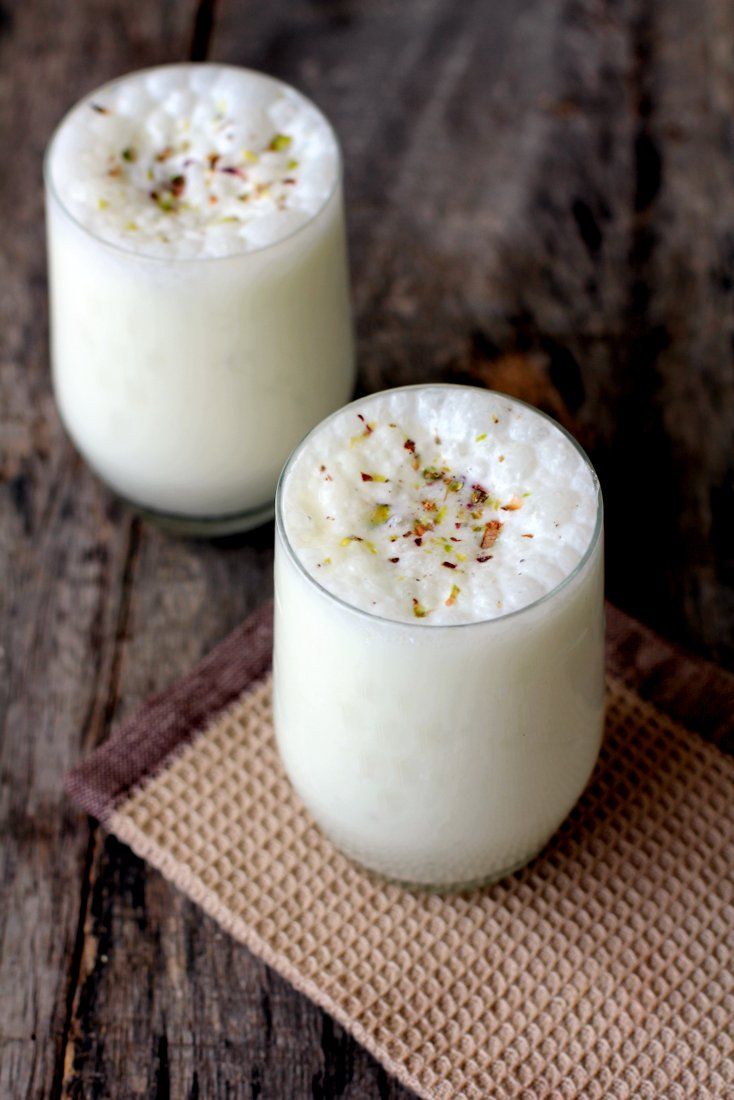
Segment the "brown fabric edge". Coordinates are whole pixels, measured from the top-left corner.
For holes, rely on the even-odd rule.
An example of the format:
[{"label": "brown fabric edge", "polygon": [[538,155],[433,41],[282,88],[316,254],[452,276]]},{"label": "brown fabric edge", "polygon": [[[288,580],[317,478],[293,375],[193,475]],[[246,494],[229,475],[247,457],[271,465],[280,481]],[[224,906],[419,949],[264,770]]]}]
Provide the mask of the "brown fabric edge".
[{"label": "brown fabric edge", "polygon": [[219,713],[236,700],[247,687],[263,675],[270,666],[272,651],[272,601],[268,601],[222,641],[187,674],[143,704],[130,719],[122,723],[92,755],[68,773],[63,781],[66,792],[77,806],[102,822],[106,822],[120,799],[131,789],[157,771],[175,750],[187,743]]}]

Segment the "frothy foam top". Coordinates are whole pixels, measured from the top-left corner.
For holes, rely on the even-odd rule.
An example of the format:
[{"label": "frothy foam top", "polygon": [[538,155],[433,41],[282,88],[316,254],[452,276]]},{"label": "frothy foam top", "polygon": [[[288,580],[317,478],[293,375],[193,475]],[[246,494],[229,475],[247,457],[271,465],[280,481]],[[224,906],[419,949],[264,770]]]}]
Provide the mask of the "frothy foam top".
[{"label": "frothy foam top", "polygon": [[354,403],[324,423],[308,438],[292,462],[282,488],[282,512],[288,541],[308,572],[329,591],[354,606],[392,620],[431,625],[488,620],[512,613],[544,596],[572,572],[588,548],[596,526],[599,487],[587,459],[553,422],[508,397],[468,387],[426,386],[385,392]]},{"label": "frothy foam top", "polygon": [[102,239],[145,255],[196,257],[225,256],[258,249],[288,236],[321,210],[333,189],[340,157],[330,125],[311,102],[287,85],[253,71],[207,64],[182,64],[134,73],[92,93],[73,108],[57,130],[49,162],[51,180],[62,203],[77,220]]}]

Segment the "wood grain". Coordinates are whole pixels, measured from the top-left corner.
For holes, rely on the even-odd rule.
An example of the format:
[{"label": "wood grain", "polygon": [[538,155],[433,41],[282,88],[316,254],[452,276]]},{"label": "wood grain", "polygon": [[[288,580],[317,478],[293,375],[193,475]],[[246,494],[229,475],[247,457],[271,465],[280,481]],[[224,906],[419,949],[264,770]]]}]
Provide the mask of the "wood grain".
[{"label": "wood grain", "polygon": [[177,56],[189,45],[193,9],[185,4],[93,3],[74,5],[39,1],[4,5],[0,29],[0,117],[5,162],[0,174],[0,203],[4,222],[0,255],[0,406],[2,410],[0,520],[0,600],[2,604],[0,700],[2,719],[2,906],[0,912],[0,982],[3,1004],[0,1093],[4,1098],[52,1096],[60,1093],[67,1030],[80,960],[86,948],[82,928],[89,896],[91,833],[62,797],[60,782],[64,770],[104,735],[116,706],[121,656],[126,632],[139,526],[88,474],[64,436],[53,407],[48,376],[41,170],[43,148],[63,110],[87,89],[127,67]]},{"label": "wood grain", "polygon": [[[609,589],[616,602],[711,657],[730,661],[734,650],[734,551],[731,532],[734,417],[733,330],[734,192],[731,188],[734,8],[723,0],[515,0],[272,0],[267,4],[212,2],[5,1],[0,7],[0,130],[7,155],[0,176],[0,201],[6,216],[0,258],[0,549],[3,877],[0,978],[3,993],[0,1095],[16,1097],[407,1097],[339,1027],[228,938],[127,851],[74,814],[61,797],[60,775],[147,695],[182,673],[271,591],[272,528],[215,544],[176,541],[131,516],[94,481],[65,439],[52,404],[47,368],[40,162],[52,125],[80,94],[114,74],[160,61],[204,56],[266,69],[303,87],[332,117],[344,144],[362,389],[432,378],[476,380],[531,399],[577,431],[601,473],[607,502]],[[733,680],[610,611],[611,656],[619,671],[664,707],[725,747],[732,748]]]},{"label": "wood grain", "polygon": [[265,67],[305,88],[331,116],[344,143],[363,386],[368,389],[430,378],[471,378],[537,400],[567,423],[574,423],[602,476],[606,496],[609,594],[620,606],[700,651],[730,664],[734,655],[734,541],[729,520],[734,504],[734,372],[732,368],[734,199],[729,123],[734,96],[734,65],[722,44],[734,37],[734,9],[724,0],[634,0],[619,4],[590,0],[495,2],[491,0],[420,0],[382,3],[301,3],[250,10],[224,1],[211,44],[215,58]]}]

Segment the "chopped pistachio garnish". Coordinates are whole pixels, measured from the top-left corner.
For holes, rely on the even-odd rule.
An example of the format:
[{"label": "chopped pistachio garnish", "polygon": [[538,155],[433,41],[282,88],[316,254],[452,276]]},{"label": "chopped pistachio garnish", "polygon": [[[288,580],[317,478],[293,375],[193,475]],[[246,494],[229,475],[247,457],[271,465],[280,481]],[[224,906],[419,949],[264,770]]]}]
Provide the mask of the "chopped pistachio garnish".
[{"label": "chopped pistachio garnish", "polygon": [[449,607],[454,605],[461,590],[455,583],[452,587],[449,595],[444,604]]},{"label": "chopped pistachio garnish", "polygon": [[492,547],[497,540],[503,525],[499,520],[491,520],[484,526],[484,533],[480,545],[482,549],[487,549]]},{"label": "chopped pistachio garnish", "polygon": [[371,541],[356,535],[349,535],[342,539],[340,544],[343,548],[353,542],[362,543],[371,554],[376,555],[378,552],[376,547]]},{"label": "chopped pistachio garnish", "polygon": [[350,446],[353,446],[354,444],[371,435],[374,430],[376,425],[373,423],[368,423],[363,415],[358,413],[357,416],[364,426],[363,431],[358,435],[352,437],[350,441]]},{"label": "chopped pistachio garnish", "polygon": [[[381,583],[379,570],[402,563],[404,568],[390,573],[390,583],[403,599],[412,601],[412,616],[420,620],[432,614],[432,621],[449,621],[457,616],[445,614],[443,606],[452,607],[464,589],[459,617],[470,614],[475,599],[484,600],[487,586],[498,584],[497,569],[480,571],[478,566],[492,561],[492,550],[505,524],[513,534],[504,539],[499,556],[502,568],[517,568],[525,560],[514,557],[518,536],[529,541],[535,536],[529,532],[522,533],[517,518],[497,518],[501,509],[508,513],[521,509],[524,501],[486,460],[490,447],[479,449],[473,442],[482,442],[469,434],[470,453],[454,465],[453,448],[436,445],[434,433],[420,435],[417,443],[407,434],[406,427],[386,418],[368,422],[365,414],[355,411],[361,427],[350,443],[363,445],[362,452],[350,456],[343,471],[335,464],[334,477],[350,475],[351,483],[347,488],[353,534],[340,539],[342,547],[358,541],[370,555],[376,555],[377,584]],[[460,582],[447,592],[436,586],[439,567],[451,571]],[[335,569],[359,560],[335,557]],[[324,462],[319,467],[317,458],[315,467],[323,478],[328,476]],[[365,571],[370,569],[366,559],[360,559]],[[379,493],[369,486],[380,484]]]},{"label": "chopped pistachio garnish", "polygon": [[390,506],[386,504],[378,504],[374,509],[370,517],[370,524],[373,526],[380,526],[387,522],[390,515]]},{"label": "chopped pistachio garnish", "polygon": [[292,143],[292,137],[286,134],[278,133],[271,140],[268,146],[268,151],[279,152],[287,150]]},{"label": "chopped pistachio garnish", "polygon": [[169,213],[173,212],[176,208],[176,204],[174,198],[171,194],[165,193],[162,194],[155,191],[152,191],[150,197],[162,211]]},{"label": "chopped pistachio garnish", "polygon": [[[226,221],[210,215],[219,203],[253,204],[251,217],[257,217],[253,199],[276,210],[299,209],[300,200],[292,198],[294,187],[299,183],[301,162],[293,152],[286,158],[260,159],[263,153],[284,154],[297,140],[288,133],[276,132],[257,150],[228,146],[233,142],[237,118],[228,116],[228,103],[223,101],[211,117],[214,124],[209,152],[202,153],[199,140],[181,140],[182,134],[199,128],[201,124],[191,117],[182,116],[173,120],[164,141],[156,148],[149,148],[149,138],[144,136],[109,155],[105,173],[123,188],[122,201],[128,204],[139,199],[144,179],[151,186],[144,191],[163,214],[179,214],[188,231],[228,224],[247,224],[250,218],[229,212]],[[139,229],[167,243],[171,239],[147,219],[141,219]],[[101,115],[109,115],[113,112],[101,103],[92,102],[91,109]],[[190,198],[187,203],[179,202],[185,189]],[[99,209],[106,209],[106,205],[100,202]],[[112,195],[105,195],[108,205]]]}]

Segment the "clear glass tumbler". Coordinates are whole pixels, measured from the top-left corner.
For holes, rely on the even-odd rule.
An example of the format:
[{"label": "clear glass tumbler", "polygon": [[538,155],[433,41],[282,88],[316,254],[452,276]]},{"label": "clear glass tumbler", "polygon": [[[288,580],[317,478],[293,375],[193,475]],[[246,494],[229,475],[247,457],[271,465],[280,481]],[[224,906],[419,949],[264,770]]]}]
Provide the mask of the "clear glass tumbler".
[{"label": "clear glass tumbler", "polygon": [[[311,219],[273,243],[231,255],[197,258],[149,254],[102,239],[79,221],[61,200],[56,183],[58,161],[67,157],[67,120],[82,106],[93,104],[100,91],[87,96],[60,124],[46,153],[45,172],[51,323],[51,360],[56,401],[68,433],[93,470],[117,493],[139,509],[182,532],[214,534],[247,529],[271,517],[278,474],[290,450],[313,424],[349,398],[354,384],[354,360],[340,159],[335,137],[338,165],[331,193]],[[164,76],[175,66],[131,74],[113,85]],[[255,73],[269,85],[280,83]],[[304,99],[291,88],[286,94]]]},{"label": "clear glass tumbler", "polygon": [[519,610],[491,620],[448,625],[392,621],[353,606],[326,590],[306,569],[288,539],[282,497],[300,446],[285,466],[276,500],[274,710],[277,742],[289,778],[315,820],[339,848],[366,867],[395,881],[445,890],[494,880],[525,864],[540,851],[569,812],[587,783],[600,749],[604,712],[603,507],[599,490],[594,533],[577,567],[550,592]]}]

